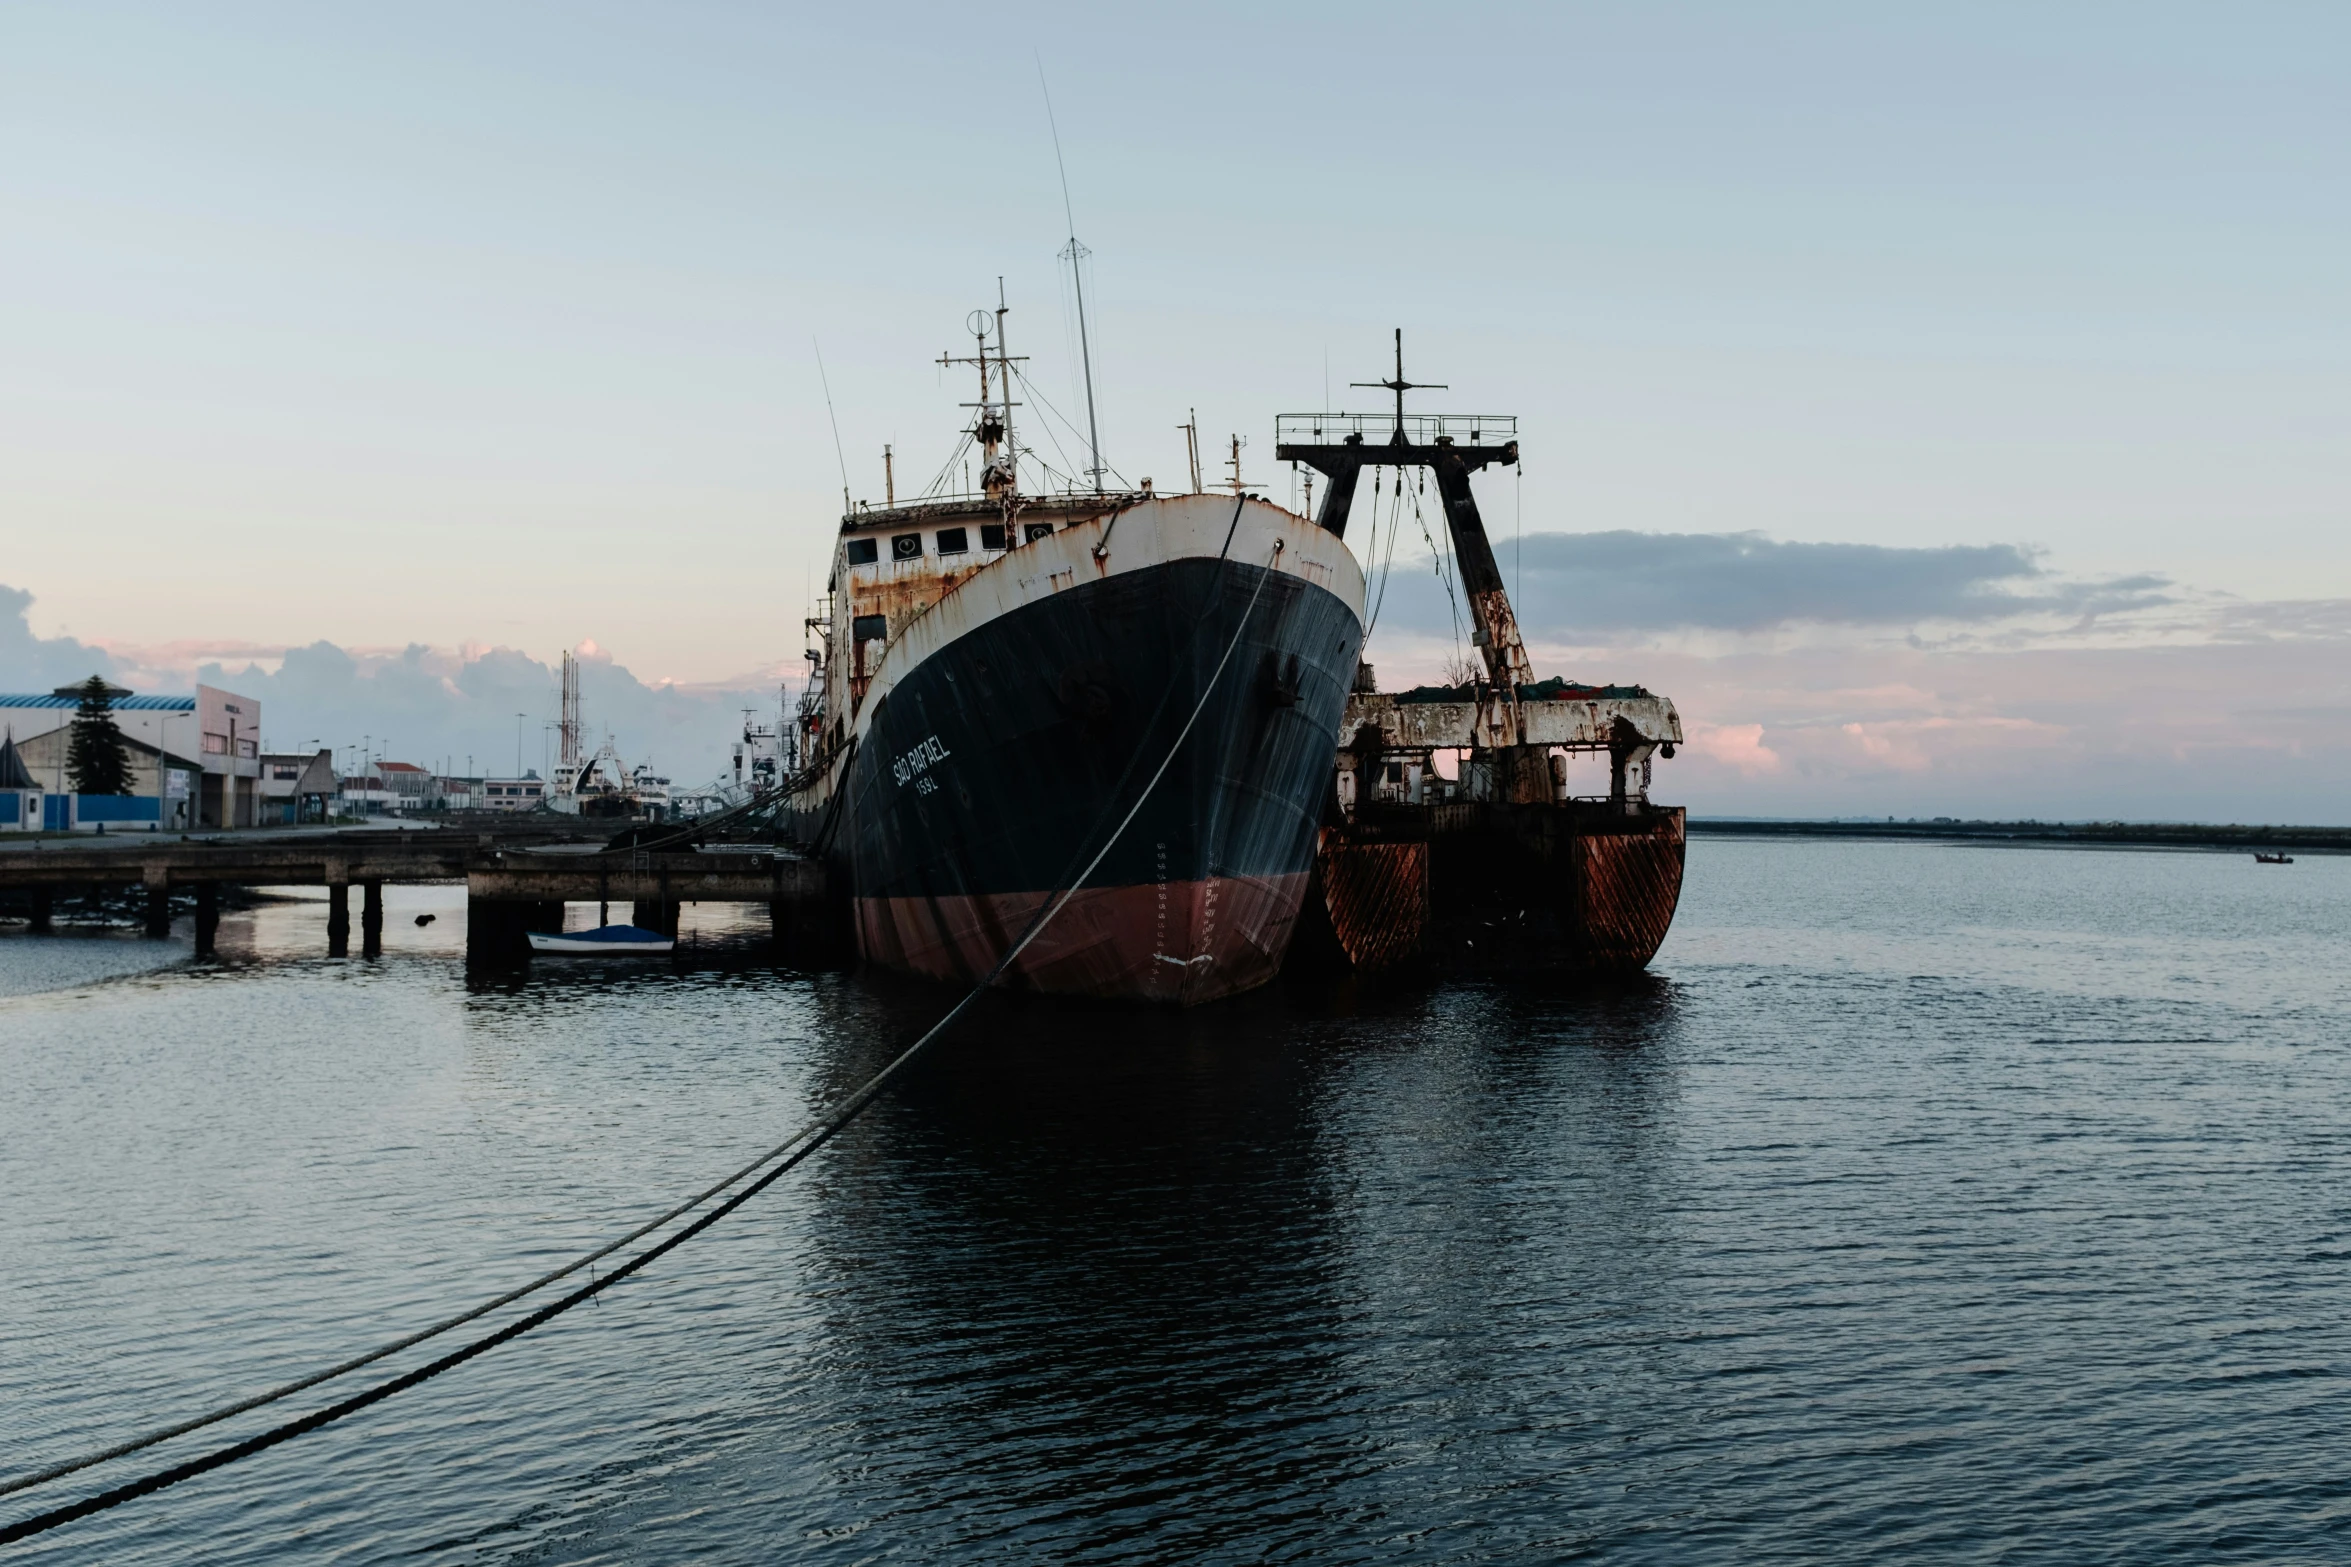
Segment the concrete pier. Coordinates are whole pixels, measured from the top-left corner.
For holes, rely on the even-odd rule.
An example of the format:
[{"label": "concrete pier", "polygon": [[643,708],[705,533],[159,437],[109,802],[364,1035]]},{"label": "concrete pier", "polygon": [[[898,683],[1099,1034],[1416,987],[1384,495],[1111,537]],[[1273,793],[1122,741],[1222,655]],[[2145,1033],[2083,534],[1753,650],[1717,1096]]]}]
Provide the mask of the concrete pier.
[{"label": "concrete pier", "polygon": [[779,852],[683,854],[634,851],[611,855],[510,854],[468,871],[469,961],[488,963],[527,959],[529,931],[560,931],[566,902],[595,902],[609,920],[615,905],[625,904],[629,922],[675,937],[684,901],[754,903],[788,911],[777,936],[822,919],[827,901],[823,866]]},{"label": "concrete pier", "polygon": [[714,851],[605,850],[596,842],[550,847],[543,830],[514,837],[441,831],[361,831],[239,835],[180,843],[94,841],[0,852],[0,888],[21,888],[30,896],[34,930],[48,930],[55,891],[109,886],[145,888],[147,930],[167,933],[171,891],[188,888],[198,900],[198,951],[212,951],[222,886],[324,885],[328,891],[326,942],[330,956],[348,955],[351,931],[350,887],[361,887],[361,951],[372,956],[383,950],[383,885],[464,882],[468,890],[468,957],[474,962],[505,963],[528,958],[528,932],[560,930],[567,902],[595,903],[632,917],[634,922],[674,936],[684,902],[731,902],[767,905],[779,945],[799,959],[830,961],[848,942],[847,910],[829,894],[824,868],[785,849],[745,845]]}]

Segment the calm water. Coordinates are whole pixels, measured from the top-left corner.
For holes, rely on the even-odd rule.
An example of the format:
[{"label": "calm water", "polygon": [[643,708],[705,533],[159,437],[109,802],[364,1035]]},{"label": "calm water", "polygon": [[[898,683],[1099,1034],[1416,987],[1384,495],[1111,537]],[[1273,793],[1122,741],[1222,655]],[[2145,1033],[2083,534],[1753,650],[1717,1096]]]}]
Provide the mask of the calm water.
[{"label": "calm water", "polygon": [[[1459,986],[1327,1010],[1279,995],[1176,1019],[1003,1004],[957,1038],[836,1145],[699,1241],[554,1325],[341,1425],[20,1549],[24,1560],[129,1562],[1210,1561],[2351,1560],[2351,860],[2261,869],[2244,856],[1699,840],[1682,915],[1650,981],[1603,996]],[[261,1386],[469,1302],[613,1233],[792,1126],[934,1016],[937,992],[736,964],[687,972],[541,968],[527,983],[468,991],[449,892],[392,893],[391,949],[380,962],[324,960],[322,904],[279,904],[226,922],[220,966],[137,941],[0,937],[0,1463],[13,1472]]]}]

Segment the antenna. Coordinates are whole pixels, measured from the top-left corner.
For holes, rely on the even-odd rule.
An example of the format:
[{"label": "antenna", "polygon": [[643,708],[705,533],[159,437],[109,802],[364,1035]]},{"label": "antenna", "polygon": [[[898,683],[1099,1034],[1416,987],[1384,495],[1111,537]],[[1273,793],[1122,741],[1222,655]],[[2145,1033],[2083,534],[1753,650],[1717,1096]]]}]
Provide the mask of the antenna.
[{"label": "antenna", "polygon": [[994,313],[999,382],[1003,397],[1003,421],[1008,479],[1013,490],[1017,490],[1019,447],[1013,433],[1012,365],[1014,361],[1009,355],[1005,332],[1005,319],[1009,312],[1003,276],[999,275],[999,305]]},{"label": "antenna", "polygon": [[1037,60],[1041,91],[1047,109],[1065,206],[1065,216],[1070,232],[1067,248],[1059,254],[1071,266],[1076,299],[1082,363],[1084,374],[1092,465],[1090,472],[1097,493],[1101,492],[1103,474],[1090,361],[1090,343],[1087,329],[1080,263],[1090,252],[1080,244],[1074,232],[1074,211],[1071,203],[1063,155],[1040,56]]},{"label": "antenna", "polygon": [[892,446],[886,443],[884,449],[885,475],[885,498],[887,506],[894,508],[894,472]]},{"label": "antenna", "polygon": [[581,715],[580,670],[578,661],[570,650],[563,653],[561,669],[562,683],[560,703],[559,733],[562,764],[568,773],[579,764],[581,745]]},{"label": "antenna", "polygon": [[812,344],[820,373],[820,383],[823,387],[836,448],[836,454],[843,483],[844,519],[854,510],[850,498],[850,488],[846,469],[845,456],[841,443],[837,420],[821,355],[821,347],[812,333]]},{"label": "antenna", "polygon": [[1176,427],[1186,433],[1189,468],[1193,494],[1203,493],[1202,474],[1199,456],[1196,409],[1188,410],[1189,416],[1188,421]]},{"label": "antenna", "polygon": [[1412,383],[1405,379],[1401,360],[1401,328],[1395,331],[1395,354],[1396,370],[1394,379],[1368,383],[1349,383],[1357,387],[1377,387],[1391,390],[1395,394],[1396,404],[1395,426],[1392,440],[1398,444],[1407,444],[1404,431],[1403,393],[1415,389],[1449,389],[1445,383]]}]

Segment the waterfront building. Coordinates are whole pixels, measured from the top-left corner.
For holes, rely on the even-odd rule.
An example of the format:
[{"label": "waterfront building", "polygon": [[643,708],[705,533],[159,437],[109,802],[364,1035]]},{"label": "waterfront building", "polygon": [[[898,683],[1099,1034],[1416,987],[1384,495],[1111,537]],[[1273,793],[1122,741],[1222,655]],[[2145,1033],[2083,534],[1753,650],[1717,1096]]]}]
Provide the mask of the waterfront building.
[{"label": "waterfront building", "polygon": [[256,785],[256,819],[264,824],[285,825],[328,821],[339,788],[330,751],[323,748],[314,753],[263,753],[259,758],[259,774]]},{"label": "waterfront building", "polygon": [[519,778],[492,778],[481,780],[481,792],[475,801],[476,808],[507,811],[524,811],[538,809],[545,803],[545,782],[532,769]]},{"label": "waterfront building", "polygon": [[52,830],[95,828],[102,823],[114,830],[157,828],[188,831],[195,824],[192,809],[203,773],[198,761],[164,751],[146,741],[126,735],[122,741],[129,764],[129,794],[117,796],[75,794],[71,790],[66,761],[72,733],[68,726],[52,728],[15,747],[24,766],[34,778],[54,781],[44,792],[43,818],[31,825]]},{"label": "waterfront building", "polygon": [[375,769],[391,814],[415,814],[425,810],[433,793],[434,778],[429,770],[412,764],[390,761],[379,761]]},{"label": "waterfront building", "polygon": [[0,734],[0,831],[38,830],[42,823],[44,794],[37,777],[23,760],[14,741],[13,732]]},{"label": "waterfront building", "polygon": [[386,815],[391,813],[392,797],[375,768],[371,767],[362,772],[340,777],[336,795],[336,809],[341,814],[356,816]]},{"label": "waterfront building", "polygon": [[[200,684],[193,696],[140,695],[116,686],[111,715],[126,741],[148,748],[148,773],[166,787],[176,768],[151,760],[158,757],[194,758],[192,781],[194,826],[252,825],[259,772],[261,704],[248,696]],[[23,747],[46,735],[69,729],[79,705],[79,687],[64,685],[47,694],[0,693],[0,720]],[[36,774],[46,795],[67,795],[63,738],[60,733],[54,765]]]}]

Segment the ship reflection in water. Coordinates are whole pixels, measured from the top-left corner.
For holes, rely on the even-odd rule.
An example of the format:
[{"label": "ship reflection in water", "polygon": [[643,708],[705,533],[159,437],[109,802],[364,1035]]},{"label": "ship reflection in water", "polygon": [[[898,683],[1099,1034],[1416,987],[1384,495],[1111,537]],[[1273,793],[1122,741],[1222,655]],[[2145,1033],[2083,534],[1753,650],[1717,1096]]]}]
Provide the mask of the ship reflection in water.
[{"label": "ship reflection in water", "polygon": [[[1369,1561],[2137,1560],[2161,1554],[2330,1557],[2350,1398],[2327,1369],[2351,1353],[2339,1193],[2351,1176],[2339,1023],[2350,1003],[2351,863],[2311,855],[2286,879],[2241,857],[1705,839],[1654,974],[1548,990],[1481,982],[1332,994],[1282,984],[1187,1014],[999,995],[836,1144],[704,1237],[551,1327],[301,1442],[54,1535],[26,1561]],[[221,966],[107,980],[133,943],[102,944],[74,987],[2,1000],[0,1398],[9,1465],[35,1465],[325,1362],[605,1238],[851,1087],[954,997],[918,982],[776,970],[713,909],[689,909],[679,965],[567,967],[467,989],[454,891],[392,888],[381,962],[318,960],[322,904],[271,904],[223,923]],[[0,967],[35,949],[4,935]]]},{"label": "ship reflection in water", "polygon": [[[857,1393],[837,1414],[881,1438],[872,1485],[938,1506],[942,1551],[1038,1523],[1158,1559],[1255,1559],[1414,1532],[1405,1497],[1458,1486],[1456,1445],[1500,1433],[1524,1393],[1497,1354],[1496,1315],[1541,1294],[1574,1321],[1644,1321],[1655,1312],[1664,1259],[1636,1242],[1655,1228],[1653,1144],[1670,1084],[1654,1048],[1675,1017],[1671,986],[1645,979],[1583,1007],[1565,1058],[1555,1022],[1497,995],[1463,991],[1332,1020],[1264,1004],[1216,1029],[1160,1018],[1105,1052],[1105,1019],[1053,1018],[1043,1030],[1003,1017],[978,1048],[952,1051],[841,1169],[813,1232],[819,1268],[839,1285],[820,1313],[829,1358]],[[1571,1212],[1542,1212],[1525,1198],[1564,1179],[1581,1195]],[[1565,1121],[1507,1112],[1510,1101],[1576,1106]]]}]

